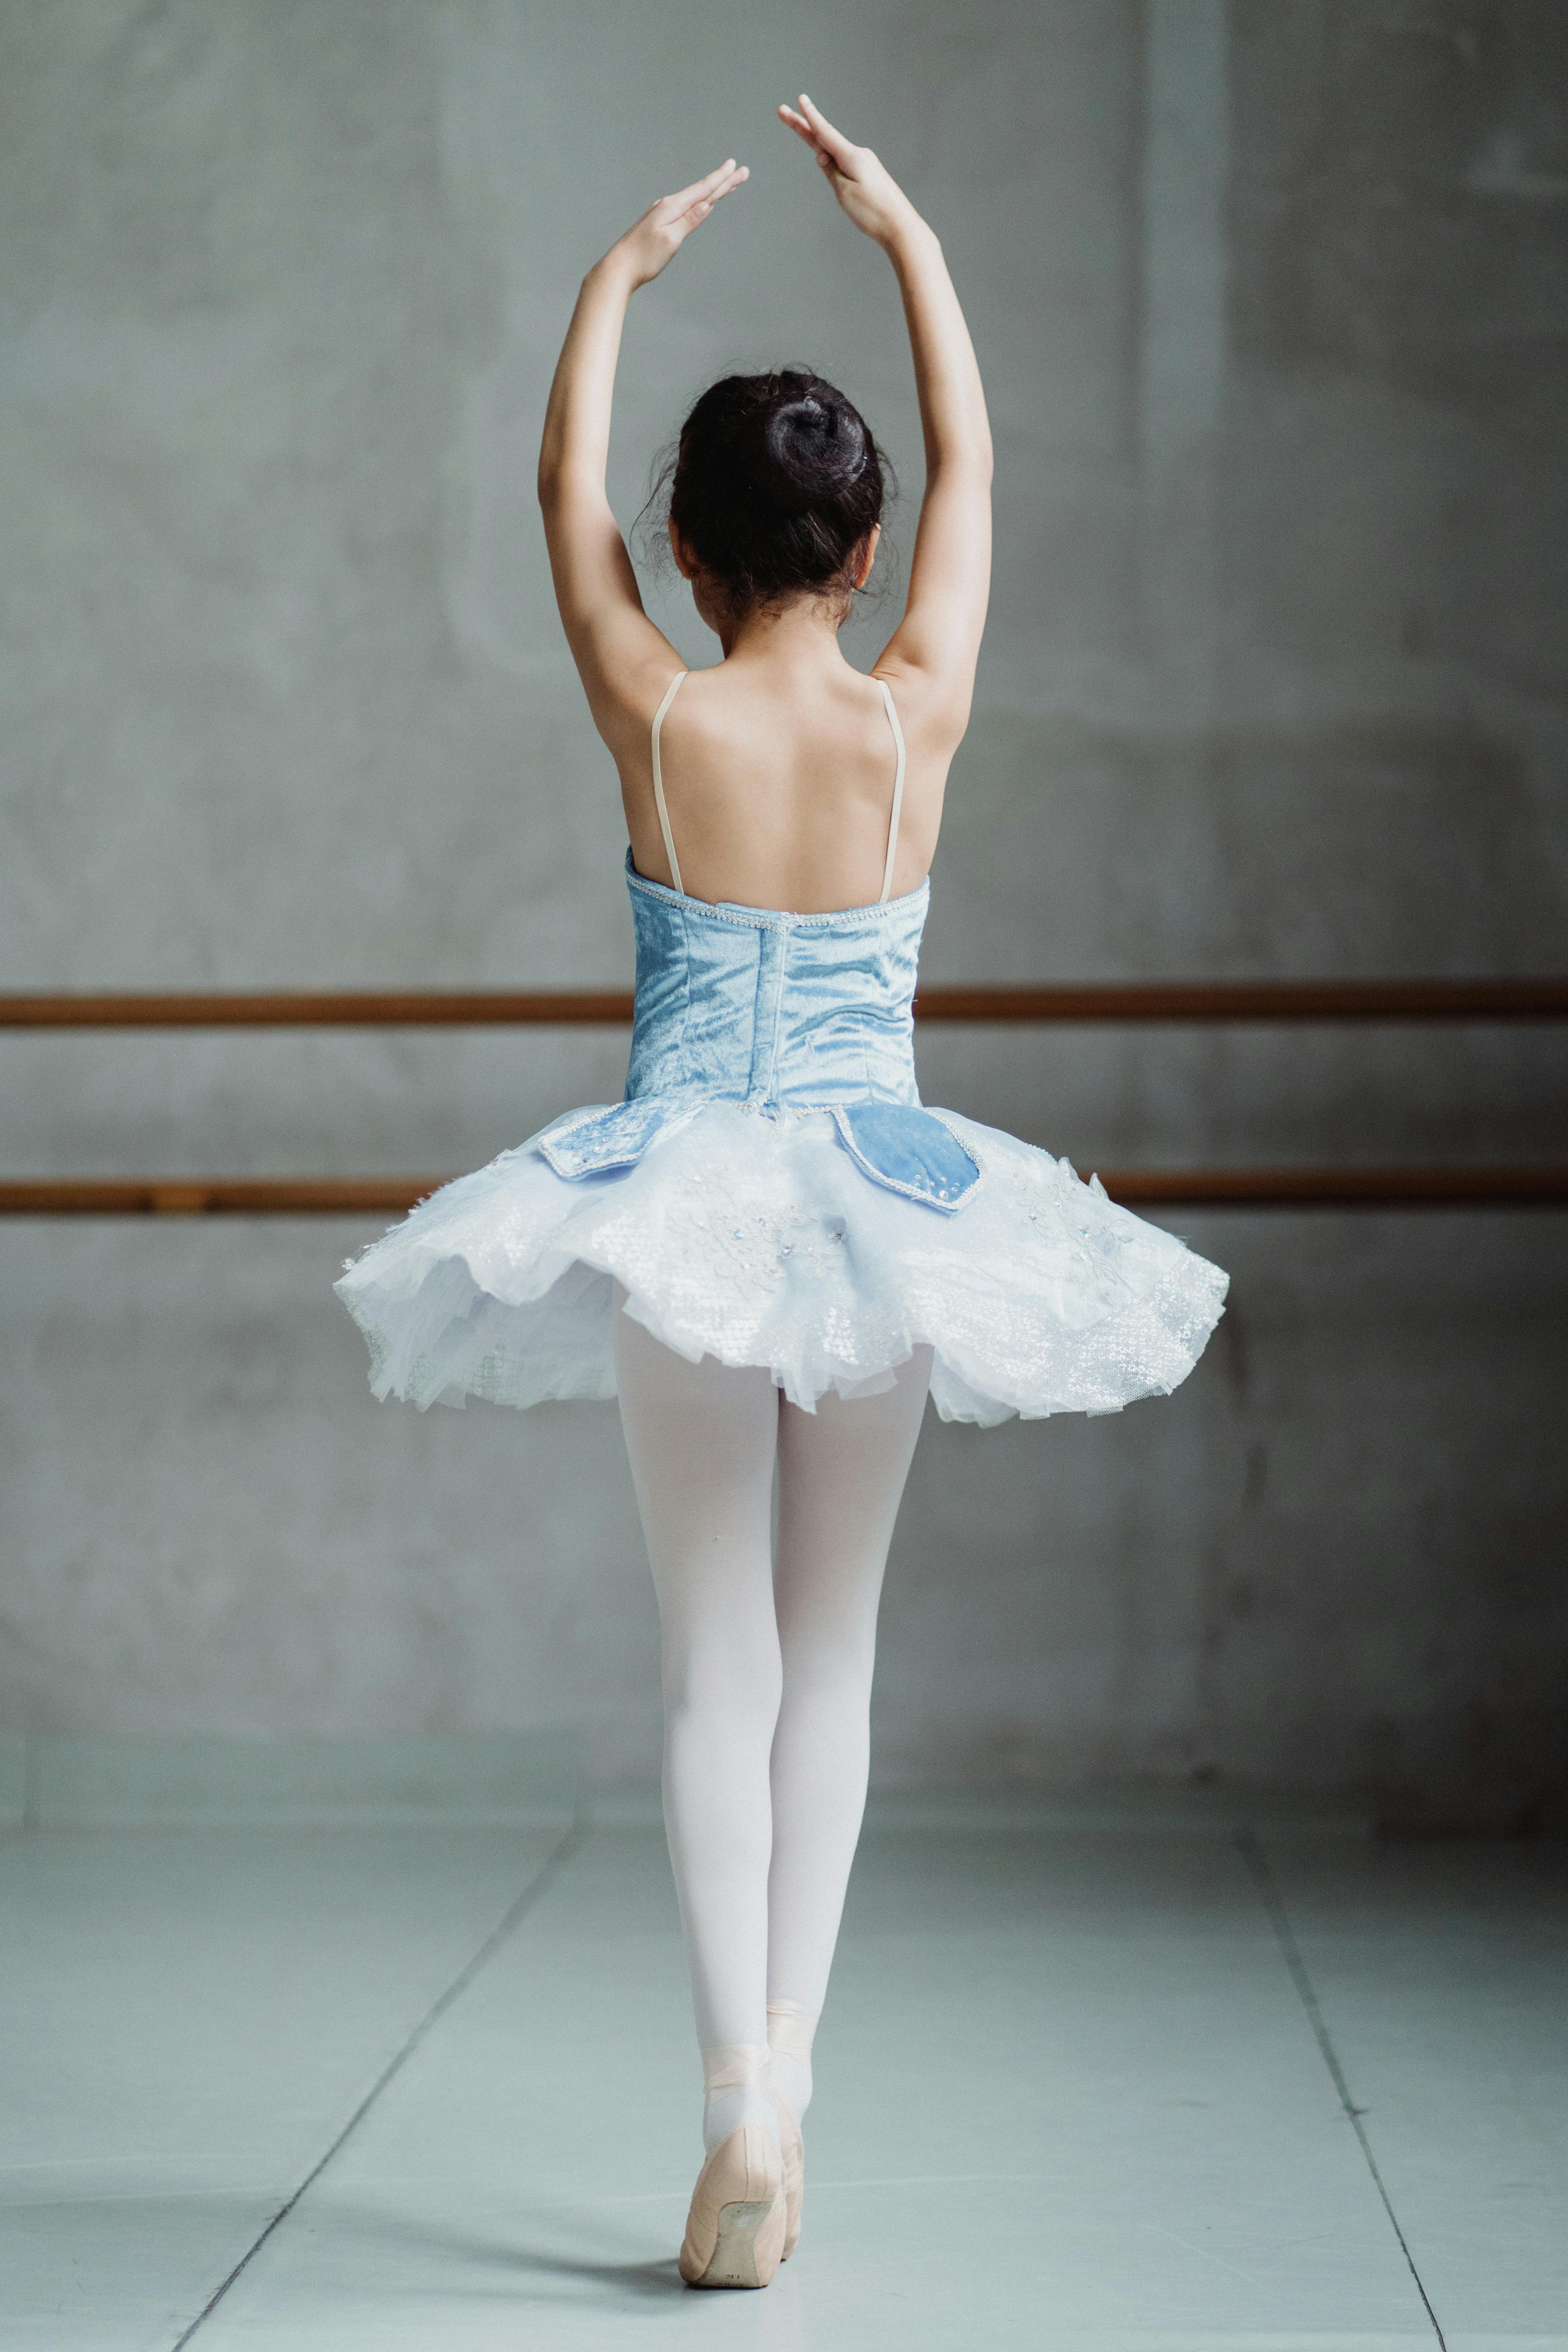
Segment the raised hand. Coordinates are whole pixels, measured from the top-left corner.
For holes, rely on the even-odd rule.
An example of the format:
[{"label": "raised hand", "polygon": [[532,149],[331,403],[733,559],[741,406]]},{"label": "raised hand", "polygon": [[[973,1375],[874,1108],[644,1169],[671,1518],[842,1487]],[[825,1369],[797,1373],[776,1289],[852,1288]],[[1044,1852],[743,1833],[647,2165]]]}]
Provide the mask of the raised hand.
[{"label": "raised hand", "polygon": [[646,285],[662,272],[693,230],[704,221],[721,199],[749,178],[749,170],[731,158],[690,186],[658,200],[618,241],[605,259],[617,258],[628,268],[635,286]]},{"label": "raised hand", "polygon": [[871,149],[857,146],[831,125],[808,96],[802,92],[796,108],[781,103],[777,110],[783,122],[812,150],[843,210],[857,227],[884,245],[913,218],[913,207]]}]

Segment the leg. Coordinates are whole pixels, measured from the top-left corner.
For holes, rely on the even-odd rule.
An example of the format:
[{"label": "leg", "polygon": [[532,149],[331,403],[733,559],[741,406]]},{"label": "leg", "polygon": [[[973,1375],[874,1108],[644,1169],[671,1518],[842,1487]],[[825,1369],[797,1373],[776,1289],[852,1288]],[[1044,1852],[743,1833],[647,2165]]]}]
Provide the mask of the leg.
[{"label": "leg", "polygon": [[[665,1712],[663,1801],[707,2075],[725,2070],[708,2057],[721,2044],[766,2052],[767,1879],[772,1841],[769,1767],[780,1695],[781,1665],[772,1585],[771,1506],[780,1398],[765,1368],[728,1369],[709,1359],[691,1366],[618,1310],[615,1349],[621,1415],[659,1605]],[[709,2145],[753,2114],[777,2127],[764,2093],[733,2075],[729,2089],[709,2099]]]},{"label": "leg", "polygon": [[898,1372],[891,1391],[850,1402],[825,1396],[814,1416],[784,1406],[779,1433],[780,1510],[775,1601],[784,1684],[772,1757],[773,1853],[769,1889],[769,1999],[793,2011],[797,2031],[775,2031],[773,2079],[797,2116],[810,2096],[809,2029],[822,2005],[864,1806],[868,1760],[868,1713],[878,1605],[892,1529],[921,1420],[931,1371],[931,1349],[922,1347]]}]

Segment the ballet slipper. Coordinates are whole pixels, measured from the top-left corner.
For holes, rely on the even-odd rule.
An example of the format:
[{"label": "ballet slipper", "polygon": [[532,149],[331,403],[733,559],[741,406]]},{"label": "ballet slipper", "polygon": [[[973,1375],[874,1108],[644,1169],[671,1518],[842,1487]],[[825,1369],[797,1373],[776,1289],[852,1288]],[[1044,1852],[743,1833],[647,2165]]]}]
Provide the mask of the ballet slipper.
[{"label": "ballet slipper", "polygon": [[799,2242],[804,2191],[804,2144],[800,2128],[786,2101],[775,2088],[771,2093],[778,2116],[784,2170],[786,2219],[781,2260],[789,2258]]},{"label": "ballet slipper", "polygon": [[692,2286],[756,2288],[769,2284],[782,2258],[786,2221],[783,2160],[770,2133],[758,2124],[745,2124],[734,2130],[712,2150],[702,2167],[695,2187],[678,2265],[682,2278]]}]

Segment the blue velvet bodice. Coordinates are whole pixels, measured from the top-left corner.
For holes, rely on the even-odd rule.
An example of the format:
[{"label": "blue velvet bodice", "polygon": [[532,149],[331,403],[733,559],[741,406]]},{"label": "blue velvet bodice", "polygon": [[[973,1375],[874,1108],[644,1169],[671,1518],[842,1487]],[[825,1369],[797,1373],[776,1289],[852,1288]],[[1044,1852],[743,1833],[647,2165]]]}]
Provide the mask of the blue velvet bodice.
[{"label": "blue velvet bodice", "polygon": [[678,1100],[727,1098],[767,1108],[804,1108],[868,1099],[919,1104],[912,1050],[912,1001],[930,885],[894,901],[841,912],[805,916],[689,898],[627,871],[637,948],[636,1016],[626,1089],[628,1101],[658,1093]]},{"label": "blue velvet bodice", "polygon": [[711,1102],[732,1102],[770,1118],[806,1111],[831,1112],[845,1146],[872,1180],[946,1213],[962,1206],[980,1180],[976,1164],[942,1118],[921,1107],[914,1070],[912,1003],[929,896],[928,882],[900,898],[835,912],[804,915],[695,898],[637,875],[628,851],[626,866],[637,942],[636,1013],[625,1101],[612,1109],[574,1113],[542,1136],[539,1147],[559,1175],[576,1180],[634,1165],[663,1126]]}]

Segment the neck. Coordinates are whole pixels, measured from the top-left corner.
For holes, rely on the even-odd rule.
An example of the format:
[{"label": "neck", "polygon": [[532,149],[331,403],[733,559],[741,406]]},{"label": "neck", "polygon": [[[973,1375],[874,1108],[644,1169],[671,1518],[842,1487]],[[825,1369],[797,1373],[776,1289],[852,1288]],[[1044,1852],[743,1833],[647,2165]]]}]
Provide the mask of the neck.
[{"label": "neck", "polygon": [[754,608],[741,617],[720,616],[715,625],[726,661],[764,659],[771,665],[803,670],[837,666],[844,661],[837,641],[839,625],[833,604],[804,595],[779,609]]}]

